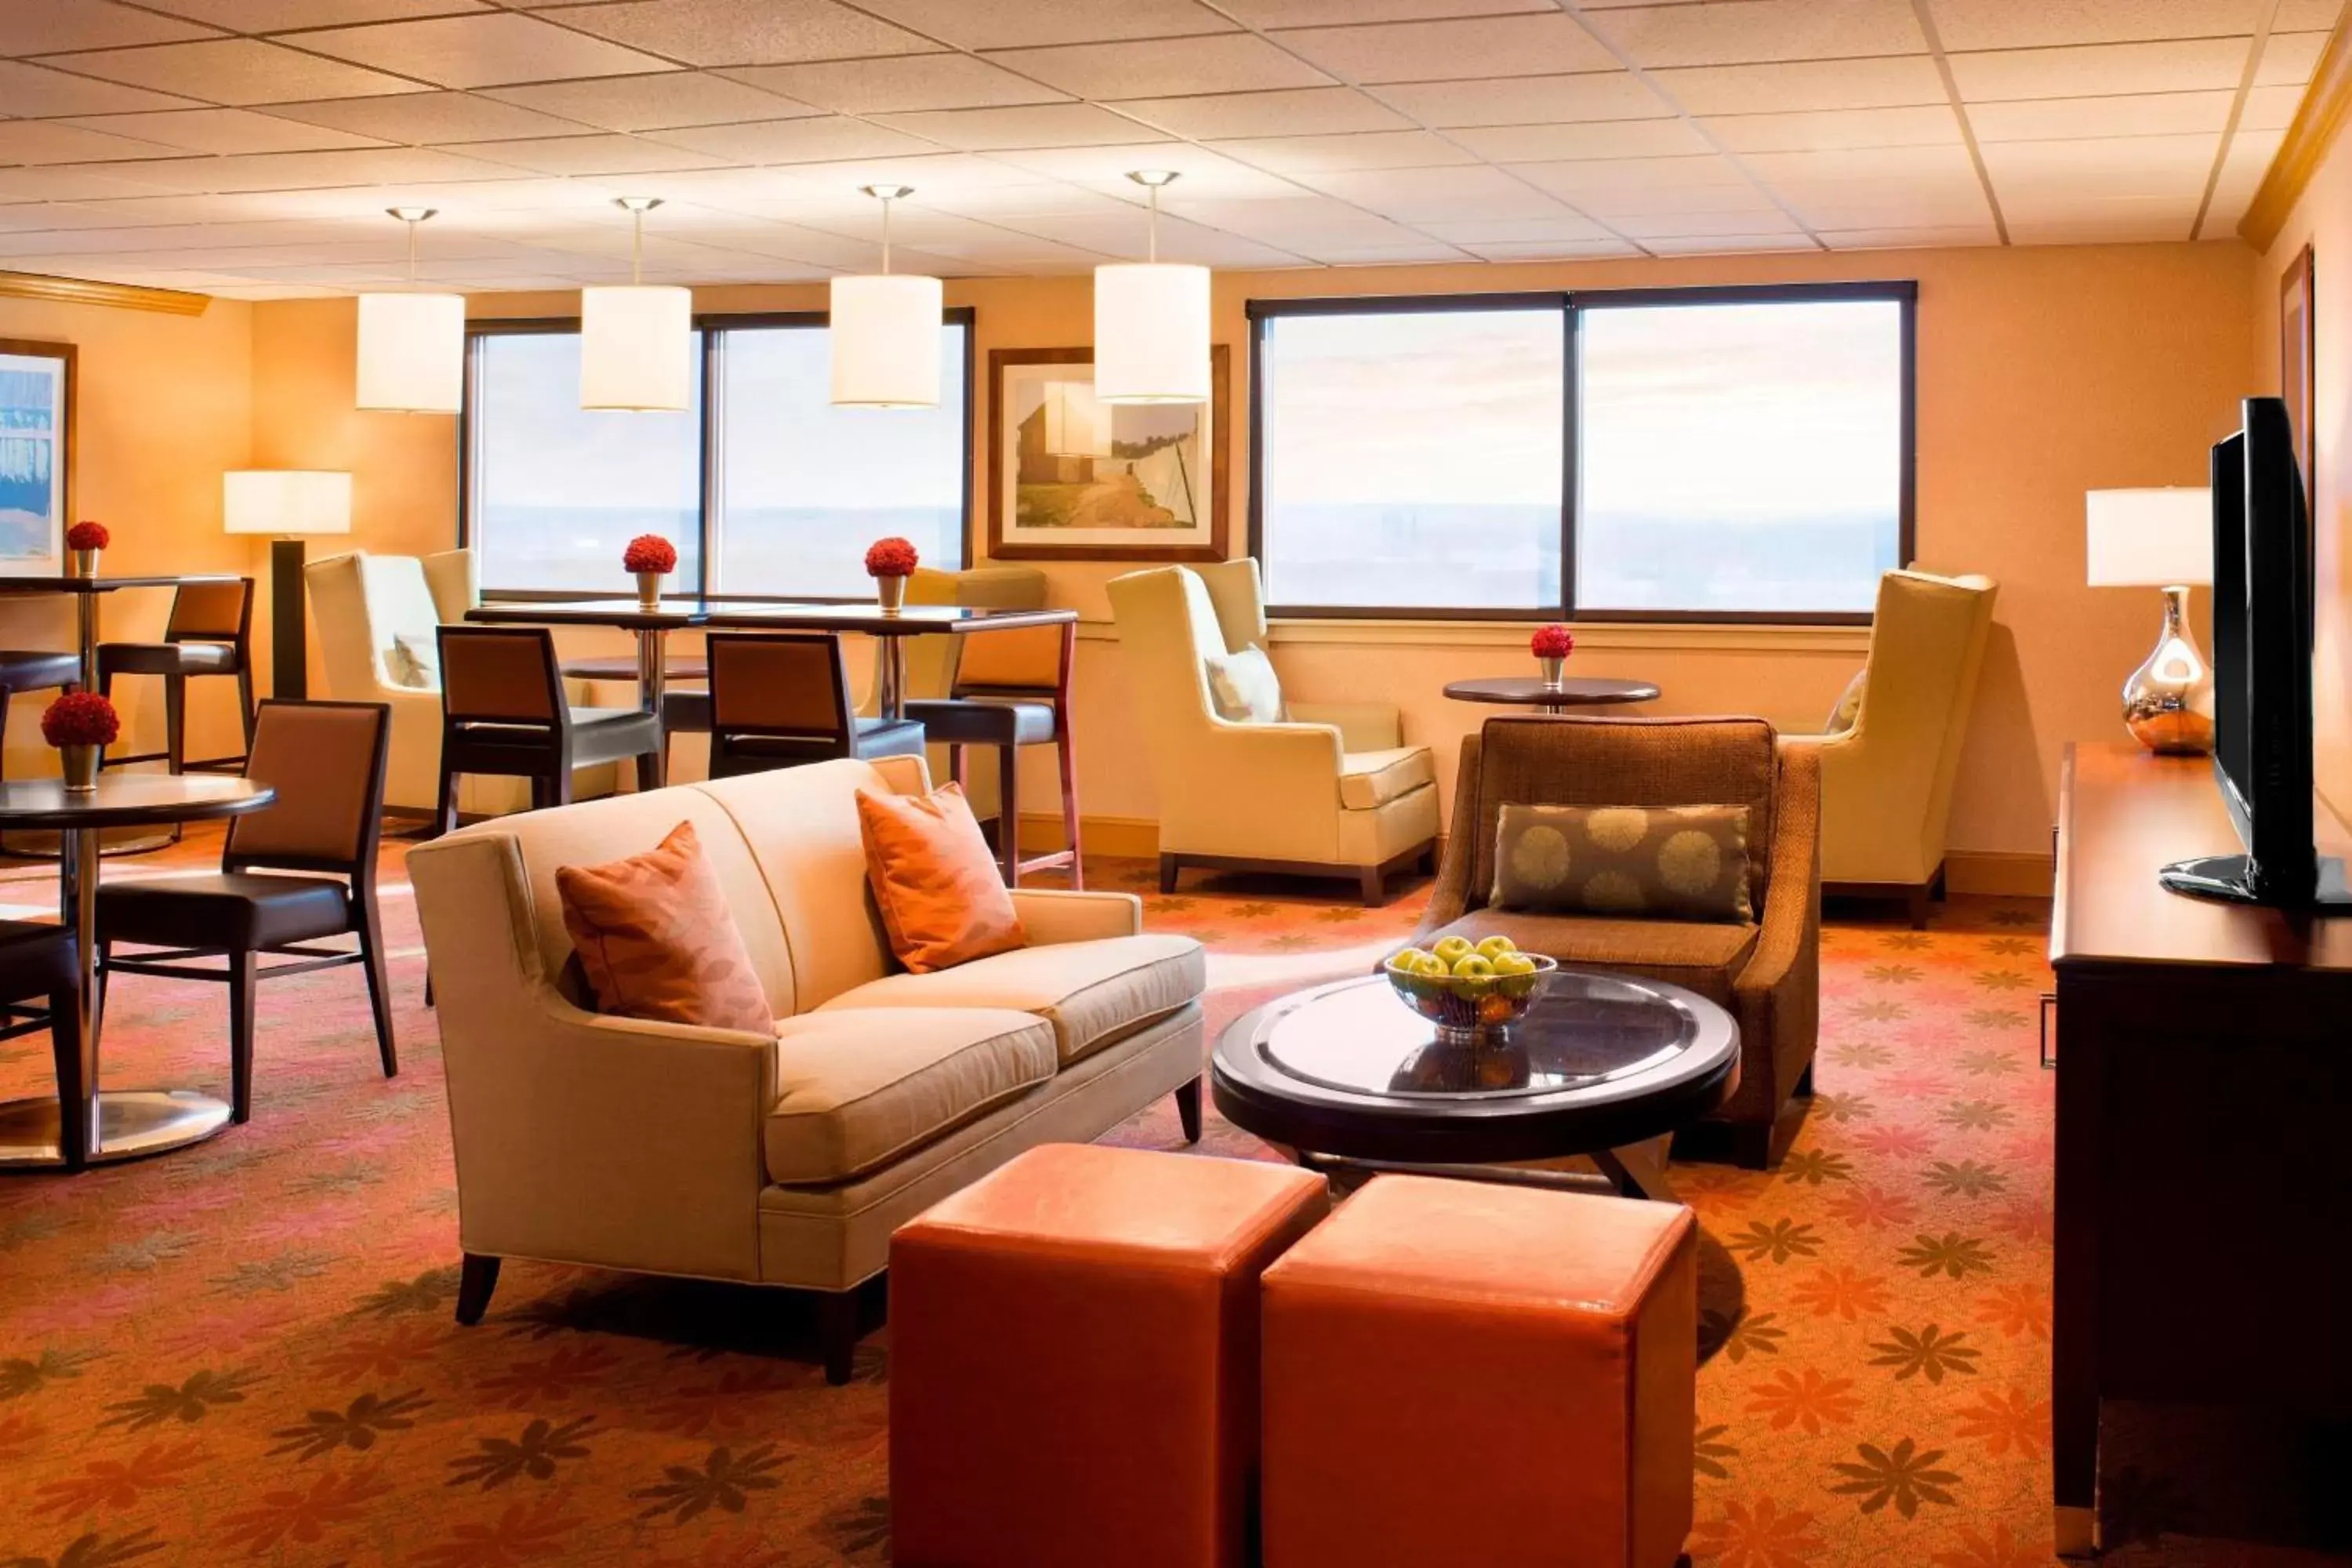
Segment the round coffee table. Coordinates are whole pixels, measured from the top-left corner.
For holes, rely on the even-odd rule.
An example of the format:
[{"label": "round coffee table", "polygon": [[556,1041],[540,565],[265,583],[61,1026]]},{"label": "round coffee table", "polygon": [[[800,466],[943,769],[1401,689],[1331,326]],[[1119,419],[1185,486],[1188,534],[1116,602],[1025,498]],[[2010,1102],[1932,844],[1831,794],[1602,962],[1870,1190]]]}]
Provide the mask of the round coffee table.
[{"label": "round coffee table", "polygon": [[1661,689],[1652,682],[1606,678],[1566,678],[1558,689],[1547,687],[1539,677],[1496,677],[1454,681],[1444,688],[1444,695],[1454,700],[1494,705],[1530,707],[1546,713],[1558,714],[1570,707],[1601,706],[1656,700]]},{"label": "round coffee table", "polygon": [[1558,1184],[1558,1176],[1506,1164],[1587,1155],[1622,1194],[1671,1200],[1664,1176],[1664,1138],[1720,1106],[1738,1082],[1738,1028],[1723,1008],[1687,989],[1648,979],[1561,968],[1548,979],[1527,1016],[1497,1038],[1474,1046],[1448,1044],[1378,975],[1339,981],[1281,998],[1238,1019],[1219,1038],[1210,1068],[1215,1105],[1232,1123],[1290,1151],[1309,1167],[1406,1168],[1482,1179]]}]

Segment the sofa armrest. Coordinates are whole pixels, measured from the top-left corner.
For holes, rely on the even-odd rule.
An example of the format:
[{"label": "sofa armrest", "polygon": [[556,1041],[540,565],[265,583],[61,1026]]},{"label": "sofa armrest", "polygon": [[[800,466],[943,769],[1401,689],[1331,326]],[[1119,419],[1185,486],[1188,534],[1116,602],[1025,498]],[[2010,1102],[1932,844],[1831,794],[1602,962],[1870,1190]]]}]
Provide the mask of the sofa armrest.
[{"label": "sofa armrest", "polygon": [[1141,900],[1131,894],[1043,889],[1014,889],[1011,896],[1032,946],[1052,945],[1141,934],[1143,927]]},{"label": "sofa armrest", "polygon": [[1757,944],[1735,983],[1735,991],[1759,994],[1775,989],[1807,955],[1818,952],[1821,746],[1785,741],[1778,747],[1780,780],[1775,807],[1769,885]]},{"label": "sofa armrest", "polygon": [[1392,705],[1353,703],[1289,703],[1288,717],[1294,722],[1328,725],[1339,731],[1343,750],[1351,752],[1394,749],[1402,745],[1401,712]]}]

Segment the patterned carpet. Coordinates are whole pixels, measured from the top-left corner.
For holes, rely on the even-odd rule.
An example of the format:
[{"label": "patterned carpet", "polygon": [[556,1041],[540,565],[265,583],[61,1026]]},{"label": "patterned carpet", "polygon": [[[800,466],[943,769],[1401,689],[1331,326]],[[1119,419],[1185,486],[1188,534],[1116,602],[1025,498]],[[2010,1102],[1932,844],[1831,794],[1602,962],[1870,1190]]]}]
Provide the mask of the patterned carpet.
[{"label": "patterned carpet", "polygon": [[[539,1563],[756,1568],[888,1562],[884,1333],[867,1339],[851,1387],[824,1385],[803,1304],[772,1293],[510,1263],[486,1323],[455,1328],[455,1204],[436,1031],[422,1004],[418,934],[394,843],[383,867],[404,1071],[378,1077],[359,974],[345,969],[263,987],[254,1122],[189,1152],[75,1178],[19,1175],[0,1185],[0,1563],[35,1568],[227,1563],[492,1568]],[[2045,986],[2042,905],[1959,904],[1930,931],[1841,924],[1825,935],[1820,1095],[1791,1153],[1770,1173],[1679,1164],[1674,1176],[1710,1237],[1695,1559],[1704,1568],[1876,1564],[2033,1568],[2047,1556],[2051,1077],[2036,1068],[2036,994]],[[1297,984],[1356,969],[1412,924],[1423,890],[1369,913],[1309,883],[1214,881],[1208,891],[1147,900],[1152,927],[1192,932],[1213,949],[1212,1024]],[[226,1089],[224,991],[190,983],[127,978],[115,989],[106,1080]],[[2137,1467],[2108,1476],[2110,1562],[2203,1563],[2336,1561],[2197,1542],[2177,1533],[2206,1523],[2183,1477]],[[0,1044],[0,1096],[47,1087],[46,1036]],[[109,876],[151,876],[205,866],[218,842],[202,835],[169,854],[110,863]],[[0,875],[0,899],[37,908],[53,897],[47,869],[18,864]],[[1111,1134],[1123,1144],[1179,1147],[1165,1102]],[[1262,1156],[1254,1140],[1213,1120],[1207,1152]],[[1097,884],[1143,889],[1142,866],[1097,866]]]}]

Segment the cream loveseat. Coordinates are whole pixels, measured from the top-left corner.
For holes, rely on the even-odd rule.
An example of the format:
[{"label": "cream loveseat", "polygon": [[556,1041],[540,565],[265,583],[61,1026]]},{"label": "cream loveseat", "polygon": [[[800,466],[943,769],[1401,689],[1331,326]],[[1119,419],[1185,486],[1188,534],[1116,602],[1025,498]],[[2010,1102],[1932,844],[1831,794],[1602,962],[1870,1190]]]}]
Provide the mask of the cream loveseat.
[{"label": "cream loveseat", "polygon": [[[506,1257],[817,1290],[827,1377],[845,1381],[858,1327],[856,1287],[883,1271],[895,1226],[1028,1147],[1094,1138],[1163,1095],[1175,1094],[1188,1138],[1198,1136],[1204,953],[1190,937],[1141,934],[1140,902],[1131,895],[1019,889],[1013,895],[1032,945],[932,974],[906,973],[894,963],[867,888],[855,793],[928,788],[919,758],[833,762],[574,805],[478,824],[414,849],[408,859],[437,999],[454,1138],[464,1268],[457,1317],[478,1321]],[[601,1016],[589,1010],[553,882],[558,866],[603,862],[650,849],[682,821],[691,823],[726,896],[777,1021],[773,1036]]]}]

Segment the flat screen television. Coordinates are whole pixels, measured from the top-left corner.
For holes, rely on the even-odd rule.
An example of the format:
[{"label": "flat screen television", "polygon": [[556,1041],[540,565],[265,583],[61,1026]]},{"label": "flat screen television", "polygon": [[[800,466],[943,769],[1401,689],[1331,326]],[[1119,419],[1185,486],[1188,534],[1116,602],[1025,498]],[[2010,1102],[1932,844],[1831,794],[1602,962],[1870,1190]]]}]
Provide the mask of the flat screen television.
[{"label": "flat screen television", "polygon": [[2187,860],[2164,868],[2160,879],[2174,891],[2290,909],[2352,905],[2342,860],[2319,856],[2315,841],[2313,667],[2315,613],[2313,537],[2286,406],[2279,397],[2246,398],[2242,429],[2212,448],[2210,488],[2214,531],[2213,617],[2215,700],[2214,777],[2246,853]]}]

